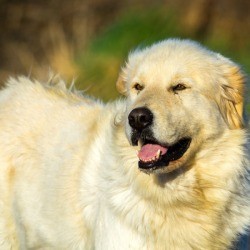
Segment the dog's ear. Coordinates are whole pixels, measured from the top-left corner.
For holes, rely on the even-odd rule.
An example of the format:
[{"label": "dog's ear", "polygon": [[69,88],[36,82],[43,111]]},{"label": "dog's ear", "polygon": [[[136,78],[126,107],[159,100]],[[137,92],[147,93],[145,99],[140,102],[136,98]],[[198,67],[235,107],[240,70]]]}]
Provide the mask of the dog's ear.
[{"label": "dog's ear", "polygon": [[223,57],[224,61],[220,69],[223,75],[220,86],[221,90],[220,97],[220,102],[219,106],[226,122],[231,129],[237,129],[244,128],[244,119],[243,115],[244,111],[244,93],[246,82],[245,74],[241,71],[240,67],[229,60]]},{"label": "dog's ear", "polygon": [[127,92],[126,79],[126,73],[124,68],[122,68],[119,74],[118,78],[116,82],[116,87],[119,93],[123,95],[127,96]]}]

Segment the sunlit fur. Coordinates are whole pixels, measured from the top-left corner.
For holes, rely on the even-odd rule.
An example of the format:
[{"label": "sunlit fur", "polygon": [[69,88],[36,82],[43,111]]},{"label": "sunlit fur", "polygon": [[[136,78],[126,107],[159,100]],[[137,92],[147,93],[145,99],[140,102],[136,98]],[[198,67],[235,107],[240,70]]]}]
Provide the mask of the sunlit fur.
[{"label": "sunlit fur", "polygon": [[[117,86],[120,92],[126,95],[126,99],[107,104],[102,103],[67,90],[63,84],[56,85],[44,84],[23,77],[9,80],[6,86],[0,93],[0,249],[92,249],[115,250],[120,249],[185,250],[194,249],[205,250],[228,249],[250,224],[250,208],[249,167],[247,146],[248,142],[243,116],[245,78],[239,67],[230,60],[208,50],[193,42],[185,40],[167,40],[142,50],[136,50],[130,54],[117,82]],[[152,131],[156,139],[163,144],[173,144],[181,138],[187,136],[192,138],[191,145],[183,157],[158,170],[146,174],[138,169],[138,159],[136,155],[141,146],[131,146],[131,130],[127,121],[128,113],[134,108],[143,106],[151,110],[154,116]],[[174,93],[173,86],[179,83],[185,84],[186,89]],[[133,86],[137,83],[144,87],[138,92]]]}]

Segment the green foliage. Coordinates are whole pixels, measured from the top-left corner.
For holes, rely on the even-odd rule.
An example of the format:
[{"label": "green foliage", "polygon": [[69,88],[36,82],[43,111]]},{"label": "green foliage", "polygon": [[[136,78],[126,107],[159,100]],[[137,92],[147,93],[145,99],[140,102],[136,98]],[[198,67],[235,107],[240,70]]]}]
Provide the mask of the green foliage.
[{"label": "green foliage", "polygon": [[173,13],[164,11],[156,8],[145,12],[137,12],[129,11],[122,16],[118,21],[109,27],[101,34],[97,37],[93,39],[88,47],[88,51],[80,55],[77,61],[82,71],[79,79],[81,88],[88,88],[87,93],[100,97],[106,101],[112,99],[116,98],[118,94],[115,88],[115,82],[123,62],[125,61],[127,54],[138,46],[143,47],[153,43],[153,42],[175,36],[179,36],[179,33]]},{"label": "green foliage", "polygon": [[93,42],[90,46],[91,51],[98,53],[112,54],[118,56],[123,56],[127,54],[130,50],[138,46],[145,46],[150,44],[158,40],[164,39],[170,36],[175,36],[179,34],[174,16],[174,14],[170,12],[166,13],[167,12],[156,8],[151,10],[143,11],[128,11],[121,19],[111,26]]}]

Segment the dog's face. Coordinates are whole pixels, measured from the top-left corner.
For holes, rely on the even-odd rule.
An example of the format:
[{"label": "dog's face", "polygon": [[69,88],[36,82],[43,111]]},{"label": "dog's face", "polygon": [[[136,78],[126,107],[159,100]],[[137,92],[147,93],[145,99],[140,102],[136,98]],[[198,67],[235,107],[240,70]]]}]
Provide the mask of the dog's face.
[{"label": "dog's face", "polygon": [[209,51],[195,43],[185,40],[167,40],[148,48],[131,53],[126,64],[121,73],[117,82],[118,90],[127,96],[127,107],[126,134],[131,144],[138,147],[138,156],[139,168],[146,172],[169,172],[183,166],[191,165],[197,152],[203,149],[207,143],[213,143],[226,129],[239,129],[243,127],[242,115],[243,111],[243,88],[244,78],[237,65],[218,54]]}]

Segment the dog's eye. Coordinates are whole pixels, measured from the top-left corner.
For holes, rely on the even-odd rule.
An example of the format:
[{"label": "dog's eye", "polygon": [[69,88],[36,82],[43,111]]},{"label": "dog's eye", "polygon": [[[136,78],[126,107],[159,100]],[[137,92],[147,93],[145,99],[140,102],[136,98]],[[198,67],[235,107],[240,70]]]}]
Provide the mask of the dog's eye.
[{"label": "dog's eye", "polygon": [[175,92],[183,90],[187,89],[185,88],[187,87],[183,84],[180,83],[172,87],[172,90]]},{"label": "dog's eye", "polygon": [[142,84],[137,83],[132,87],[136,90],[139,91],[143,90],[144,86],[140,85]]}]

